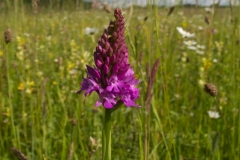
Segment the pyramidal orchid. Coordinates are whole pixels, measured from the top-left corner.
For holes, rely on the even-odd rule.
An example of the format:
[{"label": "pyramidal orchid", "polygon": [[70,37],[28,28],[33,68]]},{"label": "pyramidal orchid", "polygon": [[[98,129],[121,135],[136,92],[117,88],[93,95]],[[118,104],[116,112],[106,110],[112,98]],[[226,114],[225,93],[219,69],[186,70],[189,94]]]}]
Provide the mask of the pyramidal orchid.
[{"label": "pyramidal orchid", "polygon": [[110,109],[114,107],[120,99],[128,107],[139,107],[135,102],[139,95],[139,90],[135,87],[139,82],[134,76],[134,72],[129,63],[128,62],[128,50],[125,43],[124,32],[124,18],[120,9],[116,8],[114,12],[115,21],[111,21],[107,29],[104,30],[103,34],[98,42],[94,55],[95,67],[87,66],[87,78],[84,78],[80,84],[82,88],[77,92],[85,91],[85,96],[90,95],[94,90],[99,95],[99,99],[94,106],[98,106],[102,105],[106,108]]},{"label": "pyramidal orchid", "polygon": [[78,94],[84,91],[85,96],[89,95],[95,91],[99,95],[99,99],[94,106],[99,106],[103,105],[105,109],[104,110],[103,128],[102,137],[102,160],[111,160],[111,113],[121,106],[124,103],[128,107],[141,107],[134,102],[140,97],[139,91],[135,86],[140,82],[134,76],[134,72],[130,65],[128,61],[128,50],[125,42],[124,33],[124,18],[121,11],[118,7],[114,12],[115,20],[110,22],[109,26],[104,31],[98,42],[98,44],[94,53],[94,58],[95,66],[93,67],[87,65],[87,77],[80,83],[81,89],[77,92]]}]

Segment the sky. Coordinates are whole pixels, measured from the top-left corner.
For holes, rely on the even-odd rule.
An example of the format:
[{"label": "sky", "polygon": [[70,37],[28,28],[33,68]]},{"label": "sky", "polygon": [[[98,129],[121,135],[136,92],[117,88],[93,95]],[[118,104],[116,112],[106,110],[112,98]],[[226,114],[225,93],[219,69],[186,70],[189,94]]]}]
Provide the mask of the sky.
[{"label": "sky", "polygon": [[[125,7],[123,6],[127,7],[131,5],[132,4],[141,6],[145,6],[149,3],[152,3],[153,1],[160,6],[172,6],[176,4],[192,4],[192,5],[196,4],[196,0],[100,0],[101,2],[105,2],[112,6],[113,7]],[[210,6],[211,4],[219,2],[220,5],[223,6],[227,6],[229,5],[229,1],[231,1],[232,4],[240,4],[240,0],[198,0],[198,4],[202,6]],[[91,1],[89,0],[83,0],[86,1]]]}]

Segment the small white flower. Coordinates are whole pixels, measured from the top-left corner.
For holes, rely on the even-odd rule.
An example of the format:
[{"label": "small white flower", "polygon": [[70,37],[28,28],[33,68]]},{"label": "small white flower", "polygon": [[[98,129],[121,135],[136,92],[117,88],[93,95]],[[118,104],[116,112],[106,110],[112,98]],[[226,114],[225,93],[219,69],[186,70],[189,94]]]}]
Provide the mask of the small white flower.
[{"label": "small white flower", "polygon": [[183,62],[187,62],[187,57],[181,57],[181,61]]},{"label": "small white flower", "polygon": [[184,16],[182,15],[185,13],[181,12],[176,13],[180,16]]},{"label": "small white flower", "polygon": [[202,72],[204,72],[205,68],[204,70],[204,67],[199,67],[199,71]]},{"label": "small white flower", "polygon": [[197,47],[193,46],[187,46],[188,49],[193,50],[197,50]]},{"label": "small white flower", "polygon": [[199,45],[198,43],[197,48],[205,50],[203,49],[207,48],[203,45]]},{"label": "small white flower", "polygon": [[75,70],[77,69],[73,69],[69,71],[71,75],[75,75],[77,71]]},{"label": "small white flower", "polygon": [[206,12],[210,13],[214,13],[214,12],[213,8],[206,7],[205,10]]},{"label": "small white flower", "polygon": [[239,109],[237,108],[233,108],[232,110],[236,115],[239,111]]},{"label": "small white flower", "polygon": [[94,28],[86,27],[84,31],[85,34],[88,35],[97,34],[98,33],[98,29],[96,28]]},{"label": "small white flower", "polygon": [[144,20],[146,18],[143,16],[138,16],[137,19],[140,20]]},{"label": "small white flower", "polygon": [[204,53],[204,51],[198,50],[196,50],[196,53],[200,55],[203,55]]},{"label": "small white flower", "polygon": [[220,116],[218,112],[216,111],[208,111],[208,114],[210,118],[218,119]]},{"label": "small white flower", "polygon": [[188,40],[189,41],[184,41],[183,43],[188,46],[196,45],[198,43],[196,41]]},{"label": "small white flower", "polygon": [[183,30],[181,27],[177,27],[178,32],[182,35],[182,38],[189,37],[187,38],[194,37],[195,35],[193,32],[192,34],[188,32]]},{"label": "small white flower", "polygon": [[24,33],[24,36],[29,37],[30,37],[30,34],[28,33]]},{"label": "small white flower", "polygon": [[178,99],[180,98],[180,95],[178,94],[174,94],[175,98]]},{"label": "small white flower", "polygon": [[202,26],[198,26],[199,31],[200,30],[203,30],[203,27]]},{"label": "small white flower", "polygon": [[219,61],[217,59],[213,59],[213,62],[216,63]]},{"label": "small white flower", "polygon": [[203,80],[201,78],[198,82],[200,86],[204,86],[205,83],[207,83]]},{"label": "small white flower", "polygon": [[40,78],[43,74],[43,72],[39,71],[38,70],[37,74]]}]

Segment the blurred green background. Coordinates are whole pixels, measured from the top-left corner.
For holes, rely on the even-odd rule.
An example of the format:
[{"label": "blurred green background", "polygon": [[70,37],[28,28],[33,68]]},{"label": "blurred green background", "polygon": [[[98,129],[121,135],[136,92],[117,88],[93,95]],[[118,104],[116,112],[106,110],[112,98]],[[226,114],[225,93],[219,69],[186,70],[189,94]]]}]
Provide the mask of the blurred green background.
[{"label": "blurred green background", "polygon": [[[141,82],[138,86],[141,92],[141,97],[137,102],[142,108],[128,108],[123,106],[113,114],[112,131],[112,159],[117,160],[170,159],[174,160],[201,159],[205,160],[209,159],[239,159],[240,155],[239,121],[240,89],[240,68],[239,64],[240,52],[240,6],[219,7],[213,6],[209,8],[194,6],[159,7],[150,4],[145,7],[132,6],[122,9],[126,21],[125,30],[125,38],[129,51],[130,63]],[[98,98],[96,93],[84,98],[84,94],[77,95],[82,77],[86,77],[85,64],[93,65],[93,54],[99,38],[103,31],[114,18],[112,8],[110,13],[105,12],[103,5],[96,6],[82,1],[49,1],[45,0],[37,1],[18,0],[12,1],[6,0],[0,2],[0,30],[2,34],[0,41],[0,159],[7,160],[15,158],[10,149],[15,147],[32,160],[101,159],[101,136],[103,107],[93,107]],[[157,71],[150,103],[146,103],[148,80],[151,76],[151,69],[157,57],[161,60]],[[213,83],[219,92],[215,98],[203,91],[204,83]],[[187,37],[176,28],[181,27],[187,33],[194,34],[194,37]],[[6,44],[4,34],[12,41]]]}]

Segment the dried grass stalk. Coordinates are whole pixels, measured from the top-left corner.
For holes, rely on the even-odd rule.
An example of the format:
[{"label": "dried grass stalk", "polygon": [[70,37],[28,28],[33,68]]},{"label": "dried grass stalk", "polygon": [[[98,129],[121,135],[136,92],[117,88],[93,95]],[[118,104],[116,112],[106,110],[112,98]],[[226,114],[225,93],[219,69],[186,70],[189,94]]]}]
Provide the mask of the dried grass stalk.
[{"label": "dried grass stalk", "polygon": [[68,160],[72,160],[74,148],[74,142],[72,142],[70,148],[68,156]]},{"label": "dried grass stalk", "polygon": [[150,76],[148,78],[148,83],[147,90],[146,94],[145,105],[147,109],[148,110],[149,110],[151,98],[152,98],[152,94],[151,92],[156,78],[156,74],[160,64],[160,59],[158,58],[155,62],[152,68]]},{"label": "dried grass stalk", "polygon": [[12,148],[10,149],[14,156],[19,160],[29,160],[22,152],[15,148]]},{"label": "dried grass stalk", "polygon": [[173,12],[175,7],[173,6],[169,9],[168,14],[169,17]]},{"label": "dried grass stalk", "polygon": [[107,13],[111,13],[112,12],[111,8],[108,4],[104,3],[102,3],[104,9]]}]

